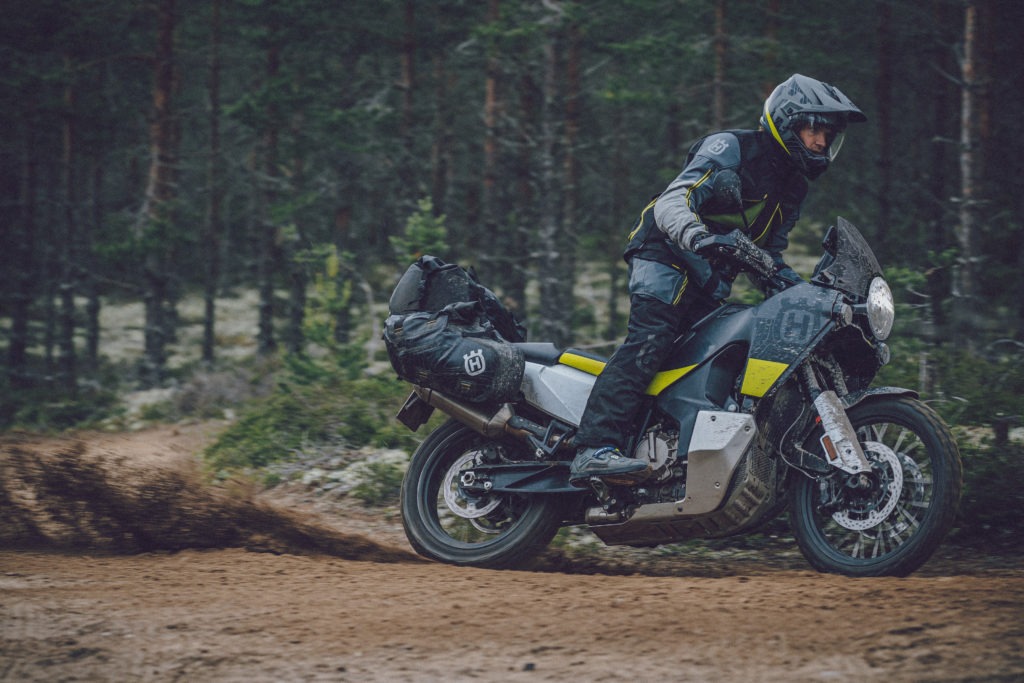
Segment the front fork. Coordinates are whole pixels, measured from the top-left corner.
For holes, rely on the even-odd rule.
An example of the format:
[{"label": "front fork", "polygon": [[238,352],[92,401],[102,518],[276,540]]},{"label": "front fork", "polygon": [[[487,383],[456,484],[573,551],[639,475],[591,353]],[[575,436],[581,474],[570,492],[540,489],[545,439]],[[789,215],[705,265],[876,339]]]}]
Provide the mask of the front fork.
[{"label": "front fork", "polygon": [[871,471],[871,467],[864,453],[841,400],[835,390],[823,387],[816,376],[811,361],[801,367],[801,377],[805,387],[819,415],[824,432],[821,443],[829,464],[852,475],[860,474]]}]

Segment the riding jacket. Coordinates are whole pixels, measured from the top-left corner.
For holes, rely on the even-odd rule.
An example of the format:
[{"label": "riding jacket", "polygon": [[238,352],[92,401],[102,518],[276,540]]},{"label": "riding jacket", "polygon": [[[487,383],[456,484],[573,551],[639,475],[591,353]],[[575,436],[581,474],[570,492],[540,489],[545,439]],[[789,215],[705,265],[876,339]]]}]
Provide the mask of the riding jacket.
[{"label": "riding jacket", "polygon": [[[788,236],[800,215],[800,208],[808,190],[807,181],[787,159],[768,133],[760,130],[730,130],[709,135],[692,146],[684,169],[663,193],[653,199],[645,208],[630,235],[624,257],[629,263],[635,257],[668,265],[678,271],[707,298],[717,302],[727,297],[738,270],[728,262],[707,259],[691,250],[694,236],[705,230],[722,235],[738,228],[772,256],[780,273],[800,279],[784,262],[782,254],[788,245]],[[742,213],[727,205],[713,192],[716,174],[725,169],[735,170],[741,180]]]}]

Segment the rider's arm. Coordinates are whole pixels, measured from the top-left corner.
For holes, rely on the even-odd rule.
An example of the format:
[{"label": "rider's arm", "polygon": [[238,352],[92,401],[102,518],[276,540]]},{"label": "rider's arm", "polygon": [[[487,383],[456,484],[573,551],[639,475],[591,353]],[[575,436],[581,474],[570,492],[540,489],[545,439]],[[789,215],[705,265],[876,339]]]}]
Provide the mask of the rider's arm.
[{"label": "rider's arm", "polygon": [[715,173],[722,168],[735,168],[739,163],[739,142],[732,133],[717,133],[706,138],[696,152],[694,157],[661,195],[654,207],[655,223],[670,239],[684,250],[692,252],[694,238],[708,231],[701,221],[699,213],[704,203],[713,196],[713,182]]}]

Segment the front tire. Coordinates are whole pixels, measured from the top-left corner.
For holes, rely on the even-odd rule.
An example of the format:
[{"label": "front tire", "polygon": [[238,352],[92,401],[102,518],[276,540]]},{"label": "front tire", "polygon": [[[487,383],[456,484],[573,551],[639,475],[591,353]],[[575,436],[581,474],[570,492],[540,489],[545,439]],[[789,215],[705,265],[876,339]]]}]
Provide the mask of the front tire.
[{"label": "front tire", "polygon": [[[798,545],[809,563],[817,570],[860,577],[906,576],[929,560],[953,524],[959,505],[962,483],[962,467],[959,452],[950,431],[935,412],[916,399],[888,396],[869,400],[847,411],[866,456],[873,465],[874,488],[868,492],[840,492],[843,472],[814,480],[799,475],[792,492],[790,523]],[[820,429],[804,443],[804,448],[820,453]]]},{"label": "front tire", "polygon": [[410,544],[421,555],[450,564],[490,568],[507,568],[526,564],[548,545],[560,526],[563,518],[564,506],[561,499],[554,495],[519,496],[508,494],[493,494],[483,498],[469,498],[460,490],[458,473],[471,465],[487,449],[504,449],[502,443],[485,437],[452,419],[430,434],[413,455],[401,488],[401,510],[404,529]]}]

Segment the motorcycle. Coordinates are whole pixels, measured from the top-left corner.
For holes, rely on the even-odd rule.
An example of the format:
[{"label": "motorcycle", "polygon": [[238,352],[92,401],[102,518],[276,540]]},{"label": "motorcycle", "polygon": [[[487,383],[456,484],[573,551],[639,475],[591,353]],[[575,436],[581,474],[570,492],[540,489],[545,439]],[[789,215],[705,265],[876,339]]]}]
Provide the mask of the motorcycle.
[{"label": "motorcycle", "polygon": [[[569,485],[569,466],[575,451],[573,437],[603,359],[588,352],[543,343],[509,344],[522,358],[522,374],[508,400],[475,402],[417,383],[397,418],[415,432],[436,408],[451,418],[427,436],[413,454],[401,488],[401,516],[408,540],[419,554],[445,563],[492,568],[520,567],[545,548],[563,525],[584,525],[606,544],[643,547],[752,533],[787,510],[790,528],[804,557],[816,570],[854,576],[905,576],[927,562],[954,522],[961,494],[962,468],[957,445],[943,420],[909,389],[869,385],[891,354],[885,342],[894,326],[894,300],[874,253],[855,226],[841,217],[823,239],[824,253],[810,280],[779,291],[756,305],[728,303],[713,311],[675,341],[669,363],[651,382],[626,452],[651,464],[649,477],[631,485],[606,484],[595,477],[584,490]],[[768,277],[754,253],[746,269]],[[472,351],[463,355],[467,373],[478,371],[471,366]]]}]

